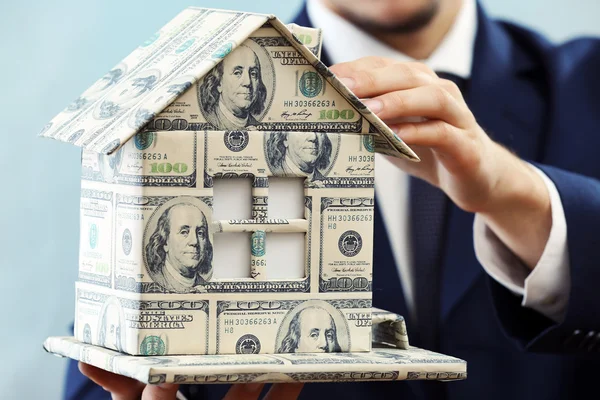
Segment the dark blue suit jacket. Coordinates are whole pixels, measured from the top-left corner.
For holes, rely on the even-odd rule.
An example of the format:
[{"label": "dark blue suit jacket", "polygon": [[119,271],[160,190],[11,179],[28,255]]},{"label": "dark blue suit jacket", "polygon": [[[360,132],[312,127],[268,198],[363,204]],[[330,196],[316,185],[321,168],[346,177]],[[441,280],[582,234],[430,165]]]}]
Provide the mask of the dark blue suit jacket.
[{"label": "dark blue suit jacket", "polygon": [[[493,281],[484,273],[474,254],[472,233],[473,215],[451,206],[443,252],[439,351],[468,361],[468,379],[458,382],[312,384],[306,385],[300,398],[313,399],[385,398],[512,399],[584,399],[584,393],[597,393],[597,382],[600,372],[600,81],[600,41],[595,39],[577,39],[556,47],[536,33],[515,25],[490,20],[480,7],[472,77],[466,95],[470,107],[480,124],[492,138],[542,169],[557,187],[565,211],[571,276],[571,293],[564,323],[556,324],[537,313],[520,306],[521,300]],[[390,265],[374,265],[374,305],[408,316],[396,268]],[[73,361],[70,365],[66,387],[66,399],[93,400],[108,399],[107,393],[83,377]],[[227,386],[191,386],[191,398],[221,398]],[[304,8],[295,21],[299,25],[311,26]],[[412,323],[408,320],[409,336]]]}]

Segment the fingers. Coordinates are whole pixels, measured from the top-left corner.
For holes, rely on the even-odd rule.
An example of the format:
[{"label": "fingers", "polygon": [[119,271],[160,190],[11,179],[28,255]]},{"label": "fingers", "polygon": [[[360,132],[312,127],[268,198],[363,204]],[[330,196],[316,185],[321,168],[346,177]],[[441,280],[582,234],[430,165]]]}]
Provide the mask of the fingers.
[{"label": "fingers", "polygon": [[360,98],[371,98],[389,92],[410,89],[422,86],[435,84],[439,79],[435,74],[431,74],[421,69],[415,68],[412,64],[391,64],[381,68],[356,70],[346,75],[339,75],[342,82]]},{"label": "fingers", "polygon": [[[448,171],[452,173],[458,173],[467,169],[475,168],[481,160],[481,155],[483,154],[482,141],[475,139],[475,133],[469,130],[462,130],[445,122],[437,120],[438,121],[431,121],[412,123],[406,123],[390,126],[407,145],[428,148],[434,150],[440,160]],[[426,180],[431,180],[433,177],[427,177]]]},{"label": "fingers", "polygon": [[281,384],[274,384],[268,392],[264,399],[265,400],[296,400],[298,397],[304,385],[303,383],[283,383]]},{"label": "fingers", "polygon": [[144,384],[136,380],[109,372],[81,362],[79,362],[79,368],[82,373],[90,379],[111,393],[113,400],[135,400],[139,399],[145,386]]},{"label": "fingers", "polygon": [[155,385],[147,385],[134,379],[115,374],[84,363],[79,362],[79,368],[81,372],[93,381],[111,393],[113,400],[137,400],[141,398],[143,400],[175,400],[178,387],[178,385],[169,384]]},{"label": "fingers", "polygon": [[341,63],[334,65],[330,67],[330,71],[337,75],[341,77],[348,77],[352,75],[355,71],[378,68],[384,67],[395,63],[394,60],[386,58],[378,57],[364,57],[354,61]]},{"label": "fingers", "polygon": [[419,70],[432,76],[436,76],[434,72],[428,67],[425,64],[416,62],[401,62],[388,58],[369,56],[371,57],[364,57],[353,61],[336,64],[330,67],[330,71],[339,76],[340,77],[348,77],[357,71],[370,70],[382,68],[392,65],[405,65],[415,69]]},{"label": "fingers", "polygon": [[384,93],[396,90],[403,90],[417,87],[433,83],[440,80],[437,76],[429,67],[422,63],[414,62],[397,62],[394,60],[378,57],[366,57],[350,62],[342,63],[334,65],[329,69],[340,79],[359,97],[368,98]]},{"label": "fingers", "polygon": [[458,129],[450,124],[439,120],[431,120],[423,122],[411,122],[394,125],[390,125],[390,128],[397,132],[398,136],[408,145],[422,146],[442,151],[447,150],[451,147],[460,146],[462,132]]},{"label": "fingers", "polygon": [[469,110],[465,105],[460,103],[445,89],[438,85],[428,85],[406,90],[394,91],[363,101],[366,106],[388,124],[393,124],[397,122],[396,120],[416,116],[442,120],[459,128],[465,128],[472,123],[472,115]]},{"label": "fingers", "polygon": [[143,391],[141,400],[175,400],[179,385],[173,384],[162,384],[158,385],[147,385]]},{"label": "fingers", "polygon": [[249,383],[247,384],[236,384],[231,386],[223,400],[256,400],[260,394],[265,384],[259,383]]},{"label": "fingers", "polygon": [[464,129],[475,121],[464,101],[461,91],[454,82],[445,79],[441,79],[430,69],[426,65],[419,63],[397,63],[390,59],[375,57],[366,57],[352,62],[337,64],[330,69],[360,98],[367,98],[363,102],[375,113],[388,124],[398,123],[405,117],[424,117],[432,119],[439,119]]},{"label": "fingers", "polygon": [[[172,384],[150,385],[146,385],[136,380],[109,372],[90,365],[79,362],[79,368],[81,372],[93,381],[111,393],[113,400],[136,400],[140,399],[140,394],[142,400],[175,400],[179,385]],[[260,394],[264,386],[262,383],[234,384],[227,393],[223,400],[256,400]],[[267,394],[264,400],[273,400],[277,399],[288,400],[296,400],[298,397],[303,387],[303,383],[287,383],[285,384],[274,384]]]}]

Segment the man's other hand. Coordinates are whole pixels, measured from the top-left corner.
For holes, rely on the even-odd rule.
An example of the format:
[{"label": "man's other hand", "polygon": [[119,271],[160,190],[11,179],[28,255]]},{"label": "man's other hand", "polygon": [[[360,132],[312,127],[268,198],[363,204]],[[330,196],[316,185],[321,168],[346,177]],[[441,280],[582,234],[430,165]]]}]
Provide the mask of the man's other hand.
[{"label": "man's other hand", "polygon": [[[80,362],[78,367],[82,373],[94,382],[102,387],[111,394],[113,400],[176,400],[179,385],[171,384],[147,385],[134,379],[112,373],[84,363]],[[238,384],[231,387],[224,398],[224,400],[257,400],[263,388],[264,384],[260,383],[251,383],[249,384]],[[293,400],[297,399],[303,387],[303,383],[286,383],[284,384],[274,384],[264,398],[264,400],[273,400],[277,399],[288,400]]]}]

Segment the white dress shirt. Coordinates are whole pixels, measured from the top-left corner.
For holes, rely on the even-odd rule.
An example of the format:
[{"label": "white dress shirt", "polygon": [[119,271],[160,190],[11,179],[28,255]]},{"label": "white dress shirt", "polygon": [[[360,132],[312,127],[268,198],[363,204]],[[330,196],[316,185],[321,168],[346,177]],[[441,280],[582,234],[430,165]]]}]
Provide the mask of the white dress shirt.
[{"label": "white dress shirt", "polygon": [[[567,231],[565,217],[560,197],[554,184],[543,172],[532,166],[543,178],[550,194],[553,220],[550,236],[540,260],[531,273],[485,224],[477,214],[473,226],[475,252],[478,260],[489,275],[517,295],[523,296],[522,305],[533,309],[558,322],[562,321],[569,295],[570,281],[566,235]],[[395,260],[400,276],[409,312],[414,315],[414,276],[412,268],[412,257],[409,244],[409,228],[408,175],[398,168],[384,155],[376,154],[375,189]],[[307,0],[307,13],[313,25],[323,30],[323,48],[333,64],[350,61],[367,56],[377,56],[391,58],[402,62],[415,60],[384,44],[333,12],[318,0]],[[477,24],[476,0],[463,0],[463,4],[454,24],[438,47],[427,60],[420,60],[433,70],[449,73],[465,79],[470,79],[472,66]]]}]

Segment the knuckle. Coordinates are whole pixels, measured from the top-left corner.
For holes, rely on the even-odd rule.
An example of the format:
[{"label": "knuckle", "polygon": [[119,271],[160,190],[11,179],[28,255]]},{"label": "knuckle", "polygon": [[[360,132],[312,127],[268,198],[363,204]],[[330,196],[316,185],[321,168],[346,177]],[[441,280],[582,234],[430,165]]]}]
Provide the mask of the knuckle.
[{"label": "knuckle", "polygon": [[[397,110],[402,110],[408,107],[406,98],[399,92],[392,92],[389,96],[385,96],[387,101],[384,101],[384,105],[384,109],[389,107],[392,111]],[[385,104],[386,102],[389,104]]]},{"label": "knuckle", "polygon": [[433,82],[430,76],[421,70],[412,66],[411,63],[400,63],[395,65],[394,66],[394,73],[398,74],[405,81],[410,85],[414,87],[422,86]]},{"label": "knuckle", "polygon": [[445,89],[440,86],[434,86],[432,92],[433,90],[433,97],[436,103],[436,105],[440,108],[445,108],[449,105],[451,101],[451,97],[449,93]]},{"label": "knuckle", "polygon": [[406,130],[413,134],[420,136],[423,132],[423,127],[424,125],[412,122],[410,123],[405,123],[406,128],[403,127],[403,130]]},{"label": "knuckle", "polygon": [[416,81],[415,82],[416,86],[424,86],[432,83],[433,79],[430,75],[425,73],[421,71],[416,71],[414,76],[415,76]]},{"label": "knuckle", "polygon": [[401,64],[401,68],[400,69],[401,73],[405,78],[407,81],[412,83],[416,82],[418,78],[416,72],[417,71],[409,66],[409,65],[405,64]]},{"label": "knuckle", "polygon": [[442,87],[452,94],[459,94],[461,93],[459,88],[456,83],[450,80],[446,79],[440,79],[440,83]]},{"label": "knuckle", "polygon": [[[481,136],[481,131],[477,129],[465,129],[465,134],[466,138],[467,138],[473,142],[481,142],[482,134]],[[469,118],[472,118],[473,122],[476,123],[475,118],[471,115],[473,114],[469,113]],[[485,137],[485,133],[483,136]]]},{"label": "knuckle", "polygon": [[377,74],[375,73],[371,70],[363,70],[356,74],[356,79],[360,82],[361,86],[365,84],[365,87],[373,88],[377,88],[378,86],[378,81]]},{"label": "knuckle", "polygon": [[439,142],[443,143],[447,143],[451,140],[454,133],[454,131],[453,127],[449,124],[442,121],[437,121],[436,123],[435,130],[437,133],[438,138]]},{"label": "knuckle", "polygon": [[429,76],[435,76],[434,72],[430,67],[423,63],[419,62],[411,62],[410,64],[417,70]]},{"label": "knuckle", "polygon": [[392,61],[390,59],[382,57],[379,57],[373,56],[373,61],[376,68],[379,68],[384,67],[390,65]]},{"label": "knuckle", "polygon": [[[465,105],[464,105],[460,107],[460,115],[463,122],[461,123],[466,126],[464,127],[471,126],[478,124],[475,118],[475,117],[469,108]],[[474,134],[472,135],[478,136],[477,130],[473,129],[468,129],[469,134]]]},{"label": "knuckle", "polygon": [[377,56],[368,56],[360,59],[363,62],[373,67],[374,68],[380,68],[389,65],[390,62],[389,59]]}]

